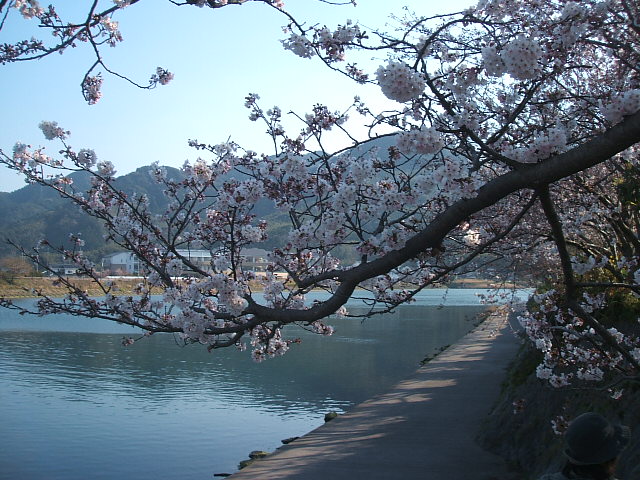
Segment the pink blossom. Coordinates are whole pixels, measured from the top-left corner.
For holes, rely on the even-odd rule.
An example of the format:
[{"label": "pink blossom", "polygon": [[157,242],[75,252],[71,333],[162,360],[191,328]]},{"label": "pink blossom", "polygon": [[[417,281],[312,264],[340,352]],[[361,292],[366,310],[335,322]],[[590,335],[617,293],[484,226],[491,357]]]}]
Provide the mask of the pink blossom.
[{"label": "pink blossom", "polygon": [[295,33],[291,33],[288,39],[282,41],[284,48],[291,51],[300,57],[305,58],[310,58],[315,55],[315,51],[311,42],[305,37],[301,35]]},{"label": "pink blossom", "polygon": [[42,8],[37,0],[15,0],[13,7],[19,10],[22,16],[26,19],[30,19],[34,17],[38,17],[44,13],[44,9]]},{"label": "pink blossom", "polygon": [[400,102],[406,102],[418,97],[423,92],[426,85],[424,78],[417,72],[404,63],[393,61],[378,69],[376,73],[377,79],[383,93],[390,99]]},{"label": "pink blossom", "polygon": [[398,149],[402,152],[409,155],[414,153],[423,154],[437,154],[444,146],[444,142],[440,133],[434,128],[423,128],[419,129],[414,129],[407,132],[403,132],[398,136],[397,143]]},{"label": "pink blossom", "polygon": [[82,89],[85,100],[91,105],[97,103],[102,96],[101,89],[102,84],[103,80],[99,74],[98,76],[86,76],[82,84]]},{"label": "pink blossom", "polygon": [[58,138],[64,140],[68,136],[70,132],[65,130],[61,127],[58,126],[57,122],[43,121],[39,125],[39,127],[42,131],[44,135],[47,140],[53,140],[54,138]]}]

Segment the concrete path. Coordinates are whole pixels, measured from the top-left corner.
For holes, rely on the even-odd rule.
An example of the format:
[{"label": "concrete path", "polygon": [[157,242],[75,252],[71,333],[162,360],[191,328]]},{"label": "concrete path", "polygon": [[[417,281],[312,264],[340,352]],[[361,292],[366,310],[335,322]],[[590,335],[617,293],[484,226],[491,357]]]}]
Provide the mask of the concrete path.
[{"label": "concrete path", "polygon": [[264,480],[287,479],[320,480],[398,479],[445,480],[509,480],[520,478],[507,470],[501,458],[483,450],[474,441],[482,421],[498,396],[506,367],[517,351],[518,342],[502,314],[492,316],[454,345],[388,392],[375,397],[357,406],[347,413],[331,421],[229,477],[234,480]]}]

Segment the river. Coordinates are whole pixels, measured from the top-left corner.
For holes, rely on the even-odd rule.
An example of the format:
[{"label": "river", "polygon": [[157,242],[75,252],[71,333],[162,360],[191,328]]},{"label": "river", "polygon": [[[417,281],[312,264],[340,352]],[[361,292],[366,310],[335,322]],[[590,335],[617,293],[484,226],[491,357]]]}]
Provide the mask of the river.
[{"label": "river", "polygon": [[301,435],[322,424],[325,412],[341,412],[386,389],[414,371],[422,359],[440,347],[453,343],[473,327],[473,319],[485,308],[476,296],[485,290],[429,290],[421,293],[415,304],[398,308],[396,312],[363,320],[331,319],[336,332],[332,337],[320,337],[297,328],[288,335],[301,338],[284,357],[253,364],[247,353],[229,349],[208,352],[201,346],[178,346],[171,335],[157,335],[127,347],[120,346],[123,334],[131,333],[129,327],[90,319],[60,316],[24,318],[8,310],[0,310],[0,480],[161,479],[200,480],[211,479],[214,473],[232,473],[251,450],[274,450],[284,438]]}]

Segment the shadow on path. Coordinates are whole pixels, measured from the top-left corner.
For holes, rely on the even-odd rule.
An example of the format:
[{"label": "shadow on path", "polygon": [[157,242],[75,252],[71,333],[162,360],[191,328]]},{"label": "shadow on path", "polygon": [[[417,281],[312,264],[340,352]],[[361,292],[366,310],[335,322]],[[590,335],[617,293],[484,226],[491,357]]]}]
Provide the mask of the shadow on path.
[{"label": "shadow on path", "polygon": [[349,412],[333,420],[229,477],[234,480],[302,479],[306,480],[409,479],[434,480],[512,480],[520,477],[508,471],[502,459],[482,449],[474,440],[484,419],[498,396],[506,368],[515,355],[519,344],[503,312],[492,316],[409,378],[396,385],[392,390],[362,403]]}]

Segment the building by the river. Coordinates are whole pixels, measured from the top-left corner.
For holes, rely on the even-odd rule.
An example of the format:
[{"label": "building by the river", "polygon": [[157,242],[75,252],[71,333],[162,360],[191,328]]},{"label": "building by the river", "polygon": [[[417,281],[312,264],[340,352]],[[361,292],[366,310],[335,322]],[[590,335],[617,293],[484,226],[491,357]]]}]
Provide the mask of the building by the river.
[{"label": "building by the river", "polygon": [[[109,255],[102,258],[102,270],[110,274],[131,275],[140,275],[141,262],[133,253],[127,252],[118,252]],[[248,248],[241,251],[241,265],[243,270],[257,272],[266,272],[272,264],[267,258],[268,253],[266,250],[257,248]],[[177,253],[186,258],[203,270],[208,271],[212,269],[211,266],[215,258],[209,250],[197,249],[178,249]]]}]

